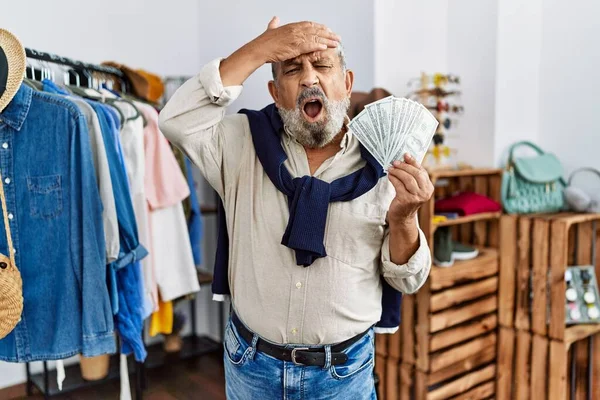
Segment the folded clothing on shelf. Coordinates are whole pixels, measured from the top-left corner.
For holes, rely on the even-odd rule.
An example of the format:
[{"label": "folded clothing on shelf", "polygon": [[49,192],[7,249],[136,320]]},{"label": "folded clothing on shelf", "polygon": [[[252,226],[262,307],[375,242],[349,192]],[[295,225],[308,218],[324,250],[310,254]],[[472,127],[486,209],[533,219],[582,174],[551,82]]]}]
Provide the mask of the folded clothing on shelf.
[{"label": "folded clothing on shelf", "polygon": [[459,217],[459,214],[456,212],[436,212],[435,214],[436,218],[438,216],[443,217],[446,219],[455,219]]},{"label": "folded clothing on shelf", "polygon": [[501,205],[497,202],[485,196],[471,192],[463,192],[450,197],[438,200],[435,203],[435,210],[436,214],[445,213],[450,213],[455,212],[462,216],[470,215],[489,212],[497,212],[502,210]]}]

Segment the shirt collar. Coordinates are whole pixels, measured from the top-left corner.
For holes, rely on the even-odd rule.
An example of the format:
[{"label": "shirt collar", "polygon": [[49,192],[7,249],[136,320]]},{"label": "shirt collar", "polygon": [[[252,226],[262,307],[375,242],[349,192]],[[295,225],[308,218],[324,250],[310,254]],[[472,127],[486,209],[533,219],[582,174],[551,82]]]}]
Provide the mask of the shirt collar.
[{"label": "shirt collar", "polygon": [[31,105],[33,89],[22,83],[21,86],[14,97],[5,109],[0,114],[0,122],[3,122],[12,128],[18,131],[20,130],[28,114]]}]

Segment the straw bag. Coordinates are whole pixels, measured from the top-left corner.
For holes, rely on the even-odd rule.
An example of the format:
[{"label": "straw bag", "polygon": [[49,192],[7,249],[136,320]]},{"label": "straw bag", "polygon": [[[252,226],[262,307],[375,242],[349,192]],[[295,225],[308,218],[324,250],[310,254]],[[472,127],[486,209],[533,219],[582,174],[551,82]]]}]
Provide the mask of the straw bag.
[{"label": "straw bag", "polygon": [[22,281],[20,273],[16,265],[10,228],[8,219],[6,202],[1,174],[0,175],[0,196],[7,241],[10,257],[0,253],[0,340],[11,332],[20,320],[23,308]]}]

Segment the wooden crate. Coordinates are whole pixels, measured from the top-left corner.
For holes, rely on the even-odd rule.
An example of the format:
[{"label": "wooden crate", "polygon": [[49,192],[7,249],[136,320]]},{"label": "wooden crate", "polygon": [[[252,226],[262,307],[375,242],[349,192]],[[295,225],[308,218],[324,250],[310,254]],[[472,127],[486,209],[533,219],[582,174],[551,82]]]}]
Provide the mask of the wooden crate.
[{"label": "wooden crate", "polygon": [[[496,399],[501,400],[539,400],[592,399],[600,399],[600,325],[587,325],[567,328],[565,340],[560,341],[526,331],[500,327],[499,332],[496,392]],[[592,364],[588,363],[590,346],[588,339],[593,337]]]},{"label": "wooden crate", "polygon": [[375,372],[379,378],[379,399],[394,400],[398,400],[400,395],[400,371],[402,356],[402,329],[399,329],[395,334],[376,334],[375,339],[375,351],[376,357]]},{"label": "wooden crate", "polygon": [[[455,240],[478,247],[480,254],[476,259],[456,262],[450,269],[433,266],[428,280],[415,296],[406,296],[402,309],[402,354],[400,398],[431,399],[459,396],[458,398],[485,398],[495,395],[495,363],[497,347],[499,260],[499,219],[502,213],[490,213],[464,217],[433,224],[434,200],[422,207],[419,214],[421,226],[433,251],[433,235],[439,227],[450,226]],[[460,191],[473,191],[500,201],[501,170],[466,170],[462,171],[441,171],[432,173],[431,178],[435,185],[444,180],[445,186],[436,185],[435,199]]]},{"label": "wooden crate", "polygon": [[489,399],[495,397],[496,389],[496,366],[493,362],[486,365],[470,369],[466,372],[460,373],[449,378],[438,381],[440,377],[420,371],[411,365],[403,364],[401,366],[400,400],[424,400],[455,399]]},{"label": "wooden crate", "polygon": [[513,327],[517,330],[528,331],[562,341],[565,334],[565,286],[564,276],[567,266],[574,265],[600,265],[598,253],[593,261],[593,242],[599,243],[600,214],[584,214],[563,213],[544,215],[520,216],[505,215],[500,220],[500,245],[499,324],[505,327]]}]

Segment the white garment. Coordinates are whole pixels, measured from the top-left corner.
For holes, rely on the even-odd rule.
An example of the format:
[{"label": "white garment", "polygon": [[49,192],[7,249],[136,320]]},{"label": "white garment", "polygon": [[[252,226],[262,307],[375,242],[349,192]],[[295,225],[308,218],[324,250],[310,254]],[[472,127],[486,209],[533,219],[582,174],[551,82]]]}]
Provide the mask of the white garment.
[{"label": "white garment", "polygon": [[106,251],[107,263],[113,262],[118,258],[120,248],[118,223],[114,195],[107,156],[101,129],[97,115],[91,106],[85,101],[76,97],[69,97],[69,100],[73,101],[83,113],[86,118],[89,134],[93,163],[95,170],[100,197],[103,207],[102,216],[106,246]]},{"label": "white garment", "polygon": [[181,202],[175,205],[150,211],[150,224],[153,244],[152,248],[153,260],[156,271],[156,276],[161,299],[166,302],[196,292],[200,290],[196,269],[194,264],[184,211]]}]

